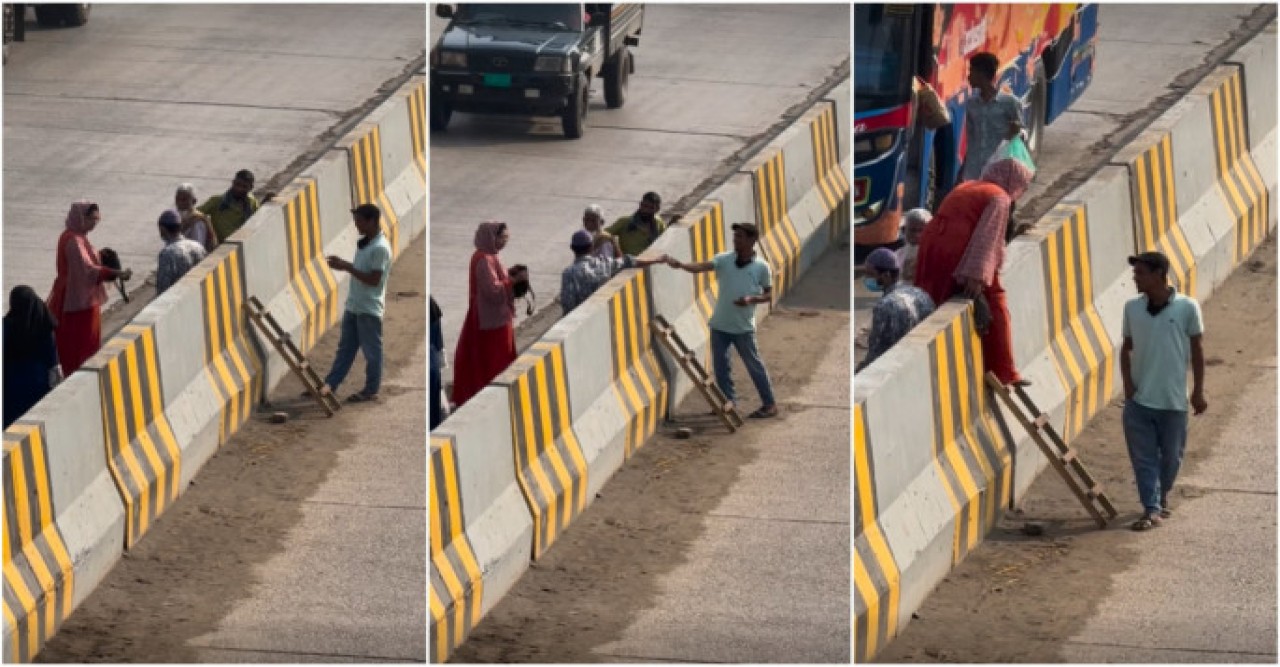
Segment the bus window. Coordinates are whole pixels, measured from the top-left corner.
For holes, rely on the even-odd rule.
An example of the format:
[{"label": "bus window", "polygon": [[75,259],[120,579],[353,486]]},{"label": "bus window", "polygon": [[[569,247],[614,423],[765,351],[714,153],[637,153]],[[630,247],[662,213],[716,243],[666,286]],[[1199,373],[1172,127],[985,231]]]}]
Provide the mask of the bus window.
[{"label": "bus window", "polygon": [[909,5],[855,5],[854,41],[855,45],[854,83],[855,87],[855,111],[882,109],[901,105],[911,99],[912,85],[915,24],[913,7]]}]

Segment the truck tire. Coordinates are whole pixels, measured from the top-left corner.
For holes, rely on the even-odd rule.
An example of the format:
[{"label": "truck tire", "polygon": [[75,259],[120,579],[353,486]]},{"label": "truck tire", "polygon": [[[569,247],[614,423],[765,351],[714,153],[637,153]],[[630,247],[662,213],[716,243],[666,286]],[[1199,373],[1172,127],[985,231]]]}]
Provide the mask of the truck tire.
[{"label": "truck tire", "polygon": [[86,4],[52,5],[34,5],[37,21],[42,27],[79,27],[87,23],[90,13],[90,5]]},{"label": "truck tire", "polygon": [[448,103],[438,95],[432,95],[430,103],[430,129],[433,131],[438,131],[442,132],[446,130],[451,119],[452,110]]},{"label": "truck tire", "polygon": [[609,109],[620,108],[625,104],[629,77],[633,64],[629,49],[624,46],[613,59],[606,63],[605,72],[605,84],[604,91],[606,104]]},{"label": "truck tire", "polygon": [[569,103],[561,115],[563,132],[566,138],[573,139],[581,138],[585,131],[587,110],[589,99],[590,77],[579,75],[578,84],[570,97]]}]

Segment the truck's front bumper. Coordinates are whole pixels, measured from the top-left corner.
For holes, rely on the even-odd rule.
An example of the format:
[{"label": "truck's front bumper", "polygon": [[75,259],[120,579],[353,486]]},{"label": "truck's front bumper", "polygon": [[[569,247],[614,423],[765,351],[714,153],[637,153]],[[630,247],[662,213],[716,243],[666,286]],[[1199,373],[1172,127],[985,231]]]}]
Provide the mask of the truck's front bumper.
[{"label": "truck's front bumper", "polygon": [[447,103],[451,109],[464,112],[534,115],[554,115],[566,108],[573,90],[573,74],[545,74],[517,73],[496,77],[473,72],[456,72],[431,70],[432,94]]}]

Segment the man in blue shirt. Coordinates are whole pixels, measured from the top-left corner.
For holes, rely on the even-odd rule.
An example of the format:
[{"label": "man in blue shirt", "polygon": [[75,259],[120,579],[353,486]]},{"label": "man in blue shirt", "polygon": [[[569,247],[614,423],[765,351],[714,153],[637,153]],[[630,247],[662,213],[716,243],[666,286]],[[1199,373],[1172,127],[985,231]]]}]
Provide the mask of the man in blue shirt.
[{"label": "man in blue shirt", "polygon": [[[1170,261],[1160,252],[1146,252],[1129,258],[1136,286],[1141,295],[1128,301],[1123,312],[1122,334],[1124,338],[1120,358],[1125,397],[1123,420],[1124,434],[1145,515],[1131,526],[1135,530],[1146,530],[1160,525],[1171,513],[1168,500],[1183,458],[1187,433],[1187,411],[1190,406],[1198,416],[1208,408],[1203,389],[1204,359],[1202,344],[1203,324],[1200,307],[1194,298],[1180,294],[1166,282]],[[1193,374],[1193,386],[1188,406],[1187,381],[1188,360]]]},{"label": "man in blue shirt", "polygon": [[736,347],[761,398],[762,406],[748,416],[756,419],[777,417],[778,411],[768,373],[759,354],[756,340],[755,305],[771,302],[771,270],[768,264],[757,256],[755,248],[759,235],[756,225],[749,223],[732,224],[734,250],[714,256],[711,261],[694,264],[685,264],[673,258],[668,261],[668,265],[693,273],[715,271],[719,291],[716,305],[709,323],[710,328],[713,366],[717,384],[730,402],[736,403],[730,366],[729,347]]},{"label": "man in blue shirt", "polygon": [[380,229],[380,209],[372,204],[362,204],[352,210],[354,222],[362,237],[357,243],[357,252],[351,262],[334,256],[327,257],[328,265],[333,271],[345,271],[352,274],[342,324],[341,335],[333,366],[325,382],[328,389],[334,392],[345,378],[354,361],[357,348],[362,351],[366,362],[366,381],[363,389],[349,397],[348,401],[354,403],[377,400],[382,372],[382,321],[385,308],[385,291],[391,263],[391,249]]}]

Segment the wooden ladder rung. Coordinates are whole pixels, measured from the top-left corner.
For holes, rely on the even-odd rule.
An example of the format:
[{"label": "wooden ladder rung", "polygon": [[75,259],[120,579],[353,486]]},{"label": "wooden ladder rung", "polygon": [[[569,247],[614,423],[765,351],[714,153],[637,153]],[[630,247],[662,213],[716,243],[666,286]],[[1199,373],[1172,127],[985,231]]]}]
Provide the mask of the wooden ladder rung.
[{"label": "wooden ladder rung", "polygon": [[1037,429],[1041,429],[1050,423],[1051,417],[1047,413],[1042,413],[1034,419],[1034,424]]},{"label": "wooden ladder rung", "polygon": [[1072,449],[1068,449],[1066,453],[1058,460],[1064,465],[1070,464],[1072,462],[1077,460],[1078,454],[1076,450]]}]

